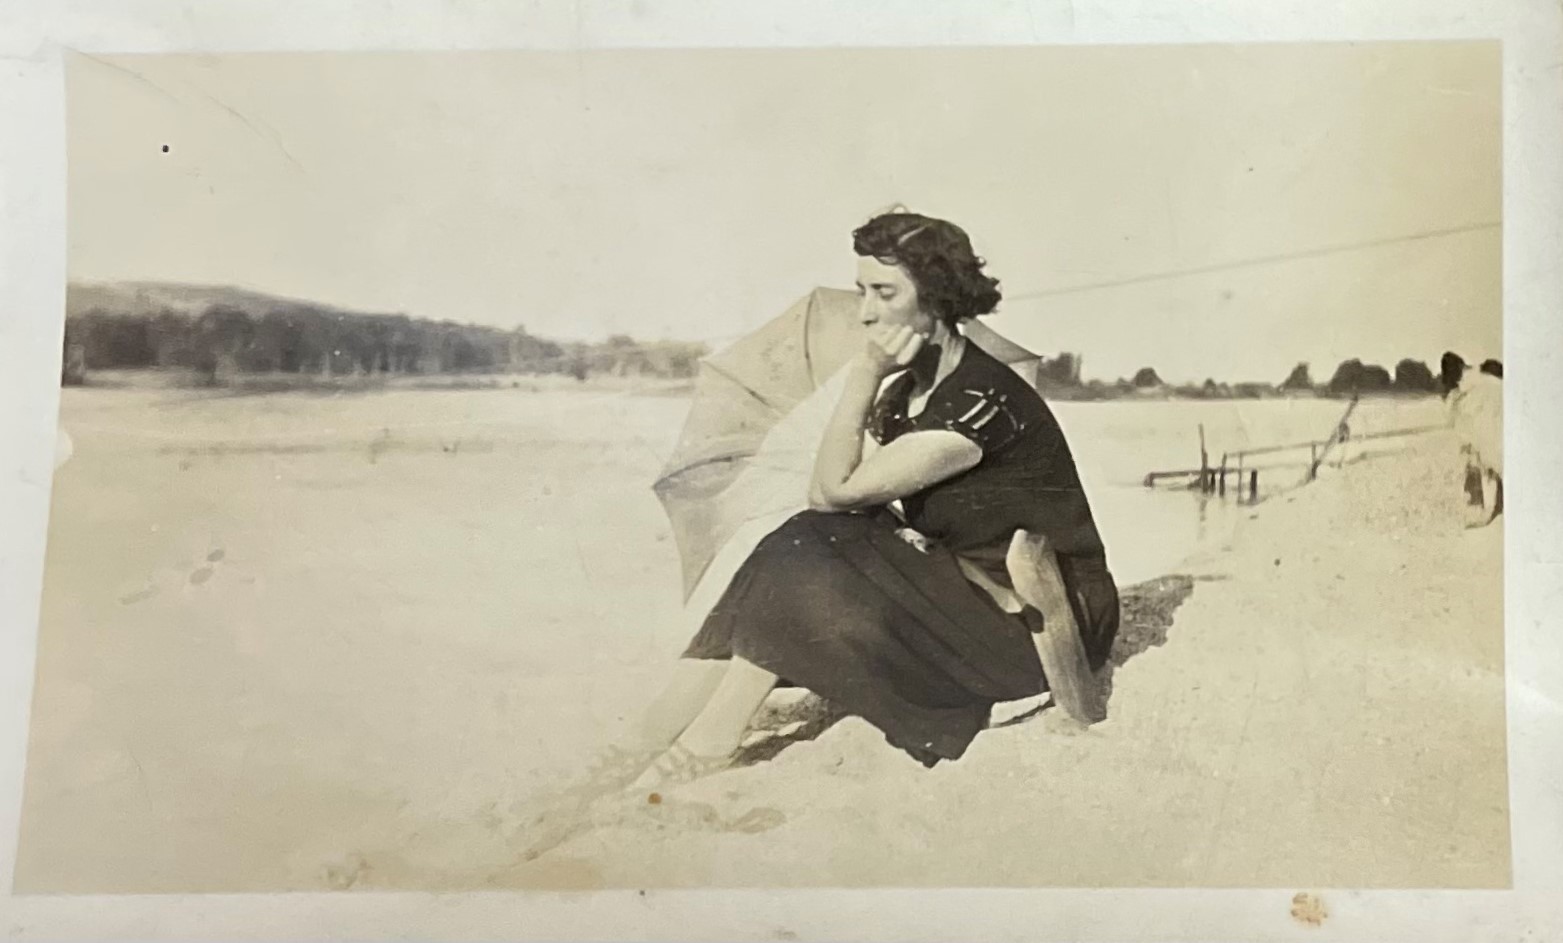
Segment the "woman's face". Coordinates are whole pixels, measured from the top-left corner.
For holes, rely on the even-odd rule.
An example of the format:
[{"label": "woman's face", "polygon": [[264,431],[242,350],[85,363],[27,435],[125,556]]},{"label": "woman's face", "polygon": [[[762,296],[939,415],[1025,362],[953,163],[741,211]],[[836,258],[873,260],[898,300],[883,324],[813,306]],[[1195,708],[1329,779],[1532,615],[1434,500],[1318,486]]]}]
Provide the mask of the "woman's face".
[{"label": "woman's face", "polygon": [[858,291],[861,298],[859,313],[861,322],[866,326],[881,325],[893,328],[909,326],[915,331],[926,336],[933,332],[935,319],[923,311],[919,304],[915,284],[901,267],[884,263],[873,257],[859,257],[857,283]]}]

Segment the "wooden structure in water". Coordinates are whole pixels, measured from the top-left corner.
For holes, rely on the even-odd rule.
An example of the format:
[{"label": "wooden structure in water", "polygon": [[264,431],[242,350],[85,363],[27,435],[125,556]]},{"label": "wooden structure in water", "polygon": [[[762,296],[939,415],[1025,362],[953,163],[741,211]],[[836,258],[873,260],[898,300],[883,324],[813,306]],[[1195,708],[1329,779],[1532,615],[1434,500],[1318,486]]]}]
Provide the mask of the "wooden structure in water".
[{"label": "wooden structure in water", "polygon": [[1352,434],[1349,421],[1360,400],[1355,395],[1327,438],[1246,449],[1222,453],[1219,465],[1212,465],[1209,459],[1203,424],[1199,428],[1201,464],[1199,468],[1149,472],[1143,480],[1147,488],[1171,481],[1206,495],[1227,496],[1229,475],[1238,499],[1258,500],[1261,470],[1298,467],[1296,462],[1256,465],[1249,463],[1252,458],[1308,449],[1309,454],[1305,482],[1317,479],[1319,469],[1329,460],[1331,453],[1348,441],[1357,442],[1414,435],[1436,430],[1442,426],[1421,426],[1363,434]]}]

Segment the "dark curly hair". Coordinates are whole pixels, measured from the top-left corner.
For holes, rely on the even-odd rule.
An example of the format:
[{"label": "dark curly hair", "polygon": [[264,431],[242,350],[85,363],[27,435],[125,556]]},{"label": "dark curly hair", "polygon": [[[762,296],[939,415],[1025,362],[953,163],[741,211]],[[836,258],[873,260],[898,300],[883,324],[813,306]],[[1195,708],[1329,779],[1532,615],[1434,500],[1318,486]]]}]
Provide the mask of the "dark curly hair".
[{"label": "dark curly hair", "polygon": [[1440,379],[1443,392],[1446,396],[1459,385],[1467,368],[1466,362],[1457,354],[1453,352],[1445,352],[1442,356],[1440,362]]},{"label": "dark curly hair", "polygon": [[983,273],[986,261],[975,254],[969,238],[961,228],[948,221],[903,211],[893,211],[876,216],[852,233],[855,254],[904,268],[915,286],[921,306],[953,329],[960,321],[993,312],[1002,298],[998,280]]}]

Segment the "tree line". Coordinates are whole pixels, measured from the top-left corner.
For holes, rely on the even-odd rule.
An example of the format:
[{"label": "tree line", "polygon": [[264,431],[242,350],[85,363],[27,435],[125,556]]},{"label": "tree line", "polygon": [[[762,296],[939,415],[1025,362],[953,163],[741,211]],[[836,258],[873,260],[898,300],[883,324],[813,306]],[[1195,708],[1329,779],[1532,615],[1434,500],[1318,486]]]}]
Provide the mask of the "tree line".
[{"label": "tree line", "polygon": [[166,309],[153,313],[113,311],[97,307],[66,319],[64,382],[81,382],[90,369],[188,369],[206,383],[219,384],[228,375],[278,373],[329,377],[469,373],[563,374],[583,380],[590,375],[628,375],[673,378],[693,377],[707,349],[704,344],[674,341],[641,341],[621,334],[596,343],[557,341],[532,335],[522,327],[506,329],[410,317],[406,315],[340,312],[303,303],[279,303],[257,313],[234,304],[213,304],[197,313]]},{"label": "tree line", "polygon": [[[217,386],[231,375],[276,373],[329,377],[500,373],[568,375],[583,380],[593,375],[636,376],[678,379],[693,377],[709,348],[698,342],[642,341],[620,333],[597,343],[559,341],[532,335],[523,327],[506,329],[390,314],[345,312],[307,303],[277,301],[257,311],[234,303],[213,303],[197,313],[168,308],[156,311],[118,311],[98,306],[66,318],[63,382],[80,383],[91,369],[189,369],[201,382]],[[1340,363],[1327,383],[1315,383],[1308,363],[1299,363],[1280,384],[1205,382],[1169,388],[1150,366],[1114,382],[1081,380],[1081,356],[1067,352],[1042,360],[1038,370],[1038,385],[1056,394],[1103,398],[1163,388],[1194,398],[1239,398],[1304,392],[1327,395],[1366,393],[1428,394],[1439,391],[1439,379],[1426,363],[1406,357],[1391,370],[1353,358]]]},{"label": "tree line", "polygon": [[1397,362],[1393,373],[1379,365],[1365,363],[1355,358],[1342,362],[1327,382],[1316,383],[1308,363],[1299,363],[1281,383],[1259,382],[1228,383],[1209,378],[1200,383],[1172,385],[1162,380],[1154,368],[1145,366],[1129,376],[1112,381],[1097,379],[1082,382],[1079,378],[1079,356],[1066,353],[1053,360],[1044,359],[1039,371],[1039,387],[1054,396],[1066,399],[1109,399],[1155,392],[1197,399],[1230,399],[1305,394],[1329,396],[1368,394],[1426,395],[1441,392],[1439,378],[1423,361],[1407,358]]},{"label": "tree line", "polygon": [[1439,378],[1424,361],[1408,358],[1401,359],[1396,365],[1393,372],[1380,365],[1367,363],[1353,357],[1339,364],[1332,376],[1322,387],[1315,384],[1306,363],[1299,363],[1279,386],[1282,391],[1309,390],[1335,395],[1390,393],[1413,395],[1432,394],[1440,391]]},{"label": "tree line", "polygon": [[1131,394],[1158,389],[1197,399],[1254,399],[1258,397],[1305,393],[1321,396],[1349,396],[1360,393],[1404,394],[1410,397],[1439,392],[1438,378],[1424,361],[1406,358],[1395,365],[1393,374],[1381,366],[1352,358],[1341,363],[1326,383],[1314,382],[1310,364],[1300,363],[1279,383],[1227,383],[1209,378],[1203,383],[1187,383],[1181,386],[1169,386],[1153,368],[1141,368],[1132,376],[1111,384],[1094,380],[1085,387],[1101,394]]}]

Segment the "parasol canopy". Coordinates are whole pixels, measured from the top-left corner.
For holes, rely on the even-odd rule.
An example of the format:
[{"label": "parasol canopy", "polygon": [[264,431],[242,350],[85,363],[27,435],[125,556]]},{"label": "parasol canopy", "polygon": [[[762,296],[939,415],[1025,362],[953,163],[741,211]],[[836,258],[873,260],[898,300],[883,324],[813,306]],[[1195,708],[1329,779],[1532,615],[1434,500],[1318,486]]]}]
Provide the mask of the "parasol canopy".
[{"label": "parasol canopy", "polygon": [[[682,562],[684,595],[687,602],[722,547],[747,524],[804,508],[815,453],[839,394],[839,385],[830,382],[867,341],[858,313],[859,299],[854,291],[818,288],[754,332],[704,359],[697,374],[691,407],[674,450],[653,487],[670,520]],[[1035,384],[1040,357],[972,319],[962,327],[966,337]]]}]

